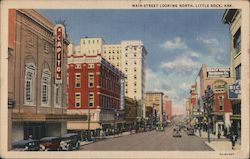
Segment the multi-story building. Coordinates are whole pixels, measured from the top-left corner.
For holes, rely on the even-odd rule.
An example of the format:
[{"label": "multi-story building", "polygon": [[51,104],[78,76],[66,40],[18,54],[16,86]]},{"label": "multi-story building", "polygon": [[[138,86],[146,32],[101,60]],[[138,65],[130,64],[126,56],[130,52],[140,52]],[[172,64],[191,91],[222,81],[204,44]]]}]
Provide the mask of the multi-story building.
[{"label": "multi-story building", "polygon": [[126,74],[125,85],[125,95],[131,98],[133,98],[139,101],[139,109],[138,116],[141,117],[145,117],[145,82],[146,62],[147,50],[146,50],[142,41],[135,40],[132,40],[128,41],[122,41],[121,44],[121,70]]},{"label": "multi-story building", "polygon": [[104,45],[103,46],[103,57],[113,65],[117,68],[120,69],[121,69],[121,45],[119,44],[106,44]]},{"label": "multi-story building", "polygon": [[35,10],[25,9],[9,9],[9,50],[8,54],[9,58],[8,63],[8,101],[12,104],[9,109],[9,146],[13,142],[18,140],[27,139],[31,134],[34,139],[39,139],[46,136],[59,136],[67,132],[66,121],[73,120],[79,116],[67,116],[65,111],[66,101],[64,94],[67,90],[66,82],[67,70],[67,46],[69,42],[65,33],[63,25],[55,25],[49,21]]},{"label": "multi-story building", "polygon": [[76,114],[83,115],[87,115],[89,120],[87,121],[78,121],[68,122],[67,125],[68,130],[75,130],[79,131],[86,130],[93,130],[101,128],[110,128],[116,126],[121,127],[124,122],[120,117],[123,115],[121,112],[124,108],[121,104],[121,102],[124,98],[123,85],[122,81],[124,77],[124,74],[107,61],[99,54],[95,56],[91,55],[91,56],[82,55],[84,56],[73,55],[69,56],[68,61],[68,104],[67,114],[75,115]]},{"label": "multi-story building", "polygon": [[137,120],[137,116],[138,104],[136,100],[132,98],[126,97],[125,98],[125,118],[126,124],[125,128],[128,128],[134,126],[132,125],[136,125]]},{"label": "multi-story building", "polygon": [[[226,9],[224,13],[222,20],[224,24],[228,24],[229,26],[230,41],[231,71],[231,75],[234,79],[234,85],[230,86],[229,91],[233,93],[234,95],[230,97],[232,105],[232,109],[233,113],[230,117],[230,118],[232,122],[232,131],[240,136],[241,136],[241,95],[240,91],[241,71],[241,56],[242,52],[241,47],[241,10],[239,9]],[[238,89],[233,89],[236,88]]]},{"label": "multi-story building", "polygon": [[164,113],[165,113],[167,118],[167,120],[171,120],[172,118],[172,101],[170,97],[166,95],[165,95],[163,100],[164,100],[163,114]]},{"label": "multi-story building", "polygon": [[100,53],[104,58],[117,68],[124,72],[126,76],[124,83],[125,85],[125,96],[138,100],[139,105],[138,109],[140,110],[137,116],[142,117],[145,112],[144,105],[145,95],[145,78],[146,60],[147,52],[142,41],[136,40],[121,41],[121,43],[117,44],[105,44],[105,41],[101,38],[92,38],[86,37],[81,39],[79,46],[74,46],[70,45],[69,50],[69,54],[67,55],[75,54],[83,56],[83,55],[94,56]]},{"label": "multi-story building", "polygon": [[151,116],[145,116],[149,118],[152,117],[162,122],[163,120],[163,97],[164,93],[162,92],[146,92],[145,105],[145,106],[148,111],[151,107],[153,114],[152,112]]},{"label": "multi-story building", "polygon": [[230,102],[228,96],[228,91],[227,89],[229,85],[233,82],[233,78],[231,78],[230,73],[230,67],[208,67],[204,64],[203,64],[196,79],[199,79],[199,87],[196,82],[195,96],[196,94],[196,104],[195,108],[198,109],[204,113],[206,110],[202,107],[204,106],[204,102],[203,100],[205,95],[205,91],[209,85],[212,89],[214,93],[214,98],[213,96],[214,101],[211,114],[211,123],[210,123],[212,130],[217,136],[218,131],[222,132],[226,127],[228,131],[231,125],[230,119],[230,115],[232,115],[232,111]]}]

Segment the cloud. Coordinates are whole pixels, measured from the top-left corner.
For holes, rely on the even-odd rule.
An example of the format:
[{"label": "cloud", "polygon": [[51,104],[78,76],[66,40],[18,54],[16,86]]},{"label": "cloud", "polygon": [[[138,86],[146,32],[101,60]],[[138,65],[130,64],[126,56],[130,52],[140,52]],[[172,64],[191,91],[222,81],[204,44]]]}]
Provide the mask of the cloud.
[{"label": "cloud", "polygon": [[172,40],[167,40],[161,44],[160,43],[160,47],[166,50],[175,49],[186,49],[187,47],[187,46],[183,39],[179,37],[176,37]]},{"label": "cloud", "polygon": [[189,90],[191,87],[191,83],[188,83],[185,82],[181,83],[182,84],[178,87],[181,89],[185,90]]},{"label": "cloud", "polygon": [[199,37],[195,40],[202,42],[204,44],[211,46],[219,46],[219,41],[217,39],[213,38],[207,39],[203,37]]},{"label": "cloud", "polygon": [[194,60],[189,56],[185,55],[184,55],[177,57],[175,60],[163,63],[162,63],[160,67],[163,68],[167,69],[168,70],[174,70],[180,72],[188,72],[193,71],[193,70],[198,68],[200,65],[200,63]]}]

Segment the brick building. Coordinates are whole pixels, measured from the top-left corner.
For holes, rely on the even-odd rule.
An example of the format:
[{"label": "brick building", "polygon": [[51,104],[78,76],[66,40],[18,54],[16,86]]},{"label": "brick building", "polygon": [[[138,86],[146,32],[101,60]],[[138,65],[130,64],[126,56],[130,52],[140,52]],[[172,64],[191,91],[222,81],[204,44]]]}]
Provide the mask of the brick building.
[{"label": "brick building", "polygon": [[[9,150],[11,147],[11,143],[18,140],[27,139],[29,135],[32,135],[34,139],[39,139],[46,136],[59,136],[67,132],[66,121],[78,118],[77,116],[67,116],[65,111],[66,101],[63,92],[66,92],[67,60],[67,46],[69,42],[63,31],[64,26],[60,25],[60,29],[55,33],[55,25],[49,21],[35,10],[27,9],[9,9],[9,24],[8,67],[8,100],[11,105],[9,105],[9,117],[8,115],[9,125],[8,140]],[[58,69],[61,74],[56,74],[56,65],[57,59],[55,53],[59,53],[60,64]],[[60,41],[60,48],[55,50],[56,46],[55,41]],[[56,77],[60,77],[60,82],[56,82]]]},{"label": "brick building", "polygon": [[68,92],[67,113],[72,115],[77,114],[82,115],[86,115],[90,117],[88,121],[76,121],[67,123],[67,128],[70,130],[75,130],[79,131],[86,130],[94,130],[102,128],[110,128],[116,126],[121,126],[124,122],[122,118],[124,116],[123,109],[124,107],[121,102],[121,99],[124,98],[123,87],[123,82],[124,74],[107,61],[99,54],[98,55],[90,56],[82,55],[84,56],[73,55],[69,56],[68,61]]},{"label": "brick building", "polygon": [[165,94],[163,101],[164,99],[164,103],[163,112],[166,114],[167,120],[171,120],[172,118],[172,101],[170,97],[166,95]]}]

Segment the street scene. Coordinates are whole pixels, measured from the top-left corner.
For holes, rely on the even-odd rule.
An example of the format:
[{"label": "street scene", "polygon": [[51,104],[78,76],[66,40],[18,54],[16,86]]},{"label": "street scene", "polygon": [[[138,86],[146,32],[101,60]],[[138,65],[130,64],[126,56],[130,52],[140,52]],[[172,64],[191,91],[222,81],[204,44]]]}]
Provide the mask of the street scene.
[{"label": "street scene", "polygon": [[122,10],[50,9],[9,9],[8,26],[9,30],[8,37],[8,151],[209,151],[227,151],[231,152],[241,151],[241,54],[246,54],[241,49],[241,9],[168,10],[132,10],[126,9]]}]

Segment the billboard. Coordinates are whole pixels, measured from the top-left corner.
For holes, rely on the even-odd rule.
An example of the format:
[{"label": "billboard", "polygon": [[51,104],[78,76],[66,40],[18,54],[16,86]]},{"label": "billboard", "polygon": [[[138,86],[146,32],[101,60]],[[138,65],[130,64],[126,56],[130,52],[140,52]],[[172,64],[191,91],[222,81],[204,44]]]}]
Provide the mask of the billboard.
[{"label": "billboard", "polygon": [[64,32],[65,30],[63,25],[61,24],[57,24],[54,29],[56,38],[55,41],[55,67],[56,65],[55,74],[55,83],[62,83],[62,63],[63,59],[62,61],[63,49],[63,41],[65,33]]},{"label": "billboard", "polygon": [[229,89],[228,93],[229,99],[241,99],[241,84],[240,80],[237,80],[236,82],[231,85],[229,85]]},{"label": "billboard", "polygon": [[230,67],[208,67],[207,70],[207,78],[229,78],[230,76]]}]

